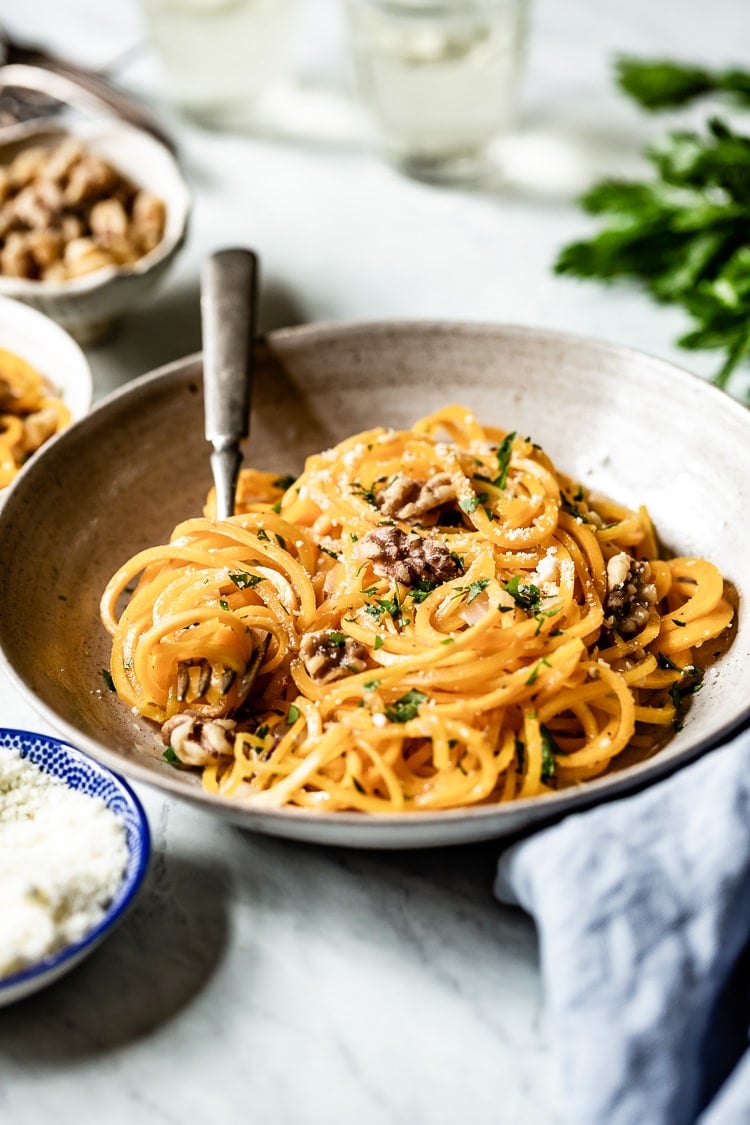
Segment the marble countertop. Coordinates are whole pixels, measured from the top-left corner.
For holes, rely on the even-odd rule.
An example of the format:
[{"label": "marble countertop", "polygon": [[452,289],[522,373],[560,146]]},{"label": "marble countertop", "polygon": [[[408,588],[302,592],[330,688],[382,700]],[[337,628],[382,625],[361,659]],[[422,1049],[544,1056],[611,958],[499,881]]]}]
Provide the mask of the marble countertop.
[{"label": "marble countertop", "polygon": [[[493,901],[491,887],[499,843],[440,851],[381,854],[309,847],[246,833],[141,787],[154,835],[154,860],[144,892],[119,930],[79,970],[45,992],[0,1013],[0,1119],[18,1125],[103,1119],[112,1124],[208,1123],[242,1120],[296,1125],[490,1123],[540,1125],[562,1121],[554,1059],[547,1039],[533,927],[526,917]],[[379,158],[351,96],[346,42],[337,0],[299,0],[298,100],[283,122],[231,133],[210,132],[183,119],[161,101],[158,72],[148,50],[123,53],[145,36],[138,4],[100,5],[91,0],[0,0],[0,18],[13,32],[94,65],[123,54],[119,79],[155,102],[177,139],[195,197],[189,243],[157,298],[127,318],[116,338],[90,351],[98,397],[145,370],[199,348],[198,268],[206,253],[232,243],[255,246],[263,259],[262,329],[320,319],[423,317],[533,323],[616,340],[685,363],[672,342],[683,326],[679,313],[653,306],[631,289],[603,290],[555,278],[550,269],[557,247],[586,228],[571,199],[597,175],[637,169],[642,143],[663,125],[638,114],[611,86],[611,59],[618,50],[730,63],[747,26],[744,0],[717,0],[709,7],[668,0],[593,5],[587,0],[538,0],[532,7],[532,30],[519,133],[508,143],[504,173],[480,189],[444,189],[409,180]],[[0,684],[0,720],[5,727],[48,728],[4,679]],[[714,369],[716,357],[696,356],[689,363],[703,375]]]}]

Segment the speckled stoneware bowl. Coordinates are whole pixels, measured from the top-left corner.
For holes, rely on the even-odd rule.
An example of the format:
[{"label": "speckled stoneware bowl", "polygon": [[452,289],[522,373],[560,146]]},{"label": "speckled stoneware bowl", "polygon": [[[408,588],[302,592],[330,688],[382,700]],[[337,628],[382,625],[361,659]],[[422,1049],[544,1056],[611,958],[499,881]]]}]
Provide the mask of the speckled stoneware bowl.
[{"label": "speckled stoneware bowl", "polygon": [[750,554],[746,523],[750,500],[750,413],[723,393],[671,365],[624,348],[527,328],[440,324],[385,324],[303,327],[272,334],[259,348],[248,462],[282,473],[299,471],[305,455],[378,423],[400,427],[446,403],[460,401],[497,425],[531,434],[565,472],[631,505],[647,503],[668,550],[710,557],[721,569],[739,602],[738,629],[729,650],[712,666],[680,732],[650,760],[631,762],[592,782],[551,795],[497,807],[395,816],[256,810],[204,793],[197,778],[144,755],[137,747],[158,742],[158,730],[135,715],[105,688],[101,670],[109,665],[109,640],[97,617],[100,594],[111,574],[136,550],[164,541],[178,521],[199,513],[210,482],[208,451],[203,438],[200,359],[194,356],[138,380],[105,401],[32,463],[12,489],[0,517],[0,648],[11,676],[55,726],[108,765],[193,801],[248,828],[316,842],[398,848],[470,841],[511,833],[648,783],[725,737],[749,716],[748,669],[750,658]]},{"label": "speckled stoneware bowl", "polygon": [[106,337],[127,310],[143,301],[161,280],[185,240],[190,212],[190,195],[187,183],[173,154],[150,134],[116,119],[78,120],[74,118],[64,126],[40,125],[26,131],[22,139],[0,145],[0,164],[7,164],[22,148],[57,141],[64,133],[73,133],[93,152],[100,156],[139,187],[146,189],[164,200],[166,207],[166,223],[163,237],[154,249],[133,263],[125,266],[111,266],[65,281],[34,281],[0,274],[0,294],[22,301],[55,320],[83,344],[93,344]]}]

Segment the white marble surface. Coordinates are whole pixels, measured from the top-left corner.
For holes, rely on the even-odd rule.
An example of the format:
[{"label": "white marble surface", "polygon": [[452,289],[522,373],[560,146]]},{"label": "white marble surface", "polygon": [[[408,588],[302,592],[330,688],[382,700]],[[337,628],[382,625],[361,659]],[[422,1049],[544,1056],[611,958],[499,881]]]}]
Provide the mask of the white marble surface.
[{"label": "white marble surface", "polygon": [[[18,1125],[77,1122],[209,1123],[239,1120],[310,1125],[470,1122],[549,1123],[561,1120],[554,1063],[545,1034],[533,927],[526,918],[493,902],[490,889],[497,846],[386,855],[314,849],[241,833],[194,810],[141,790],[154,832],[155,858],[144,894],[121,928],[82,968],[46,992],[0,1014],[0,1120]],[[157,103],[178,139],[196,199],[188,244],[168,283],[148,307],[129,315],[118,337],[90,353],[99,395],[147,369],[198,347],[198,265],[207,252],[231,243],[254,245],[262,254],[265,281],[260,323],[266,328],[308,320],[404,316],[523,321],[599,335],[685,361],[672,344],[682,319],[629,290],[603,291],[554,278],[549,268],[558,245],[586,228],[571,198],[601,171],[622,172],[637,167],[639,147],[660,125],[641,116],[612,90],[608,64],[616,50],[679,55],[721,63],[736,61],[749,27],[745,0],[715,0],[710,7],[673,0],[593,3],[588,0],[537,0],[519,134],[508,147],[506,174],[479,190],[445,190],[409,181],[378,159],[349,92],[349,69],[337,0],[300,0],[297,63],[302,85],[278,128],[219,135],[193,126],[161,104],[156,66],[143,51],[120,71],[122,80]],[[94,64],[111,59],[144,36],[139,11],[133,0],[115,6],[87,0],[0,0],[0,18],[12,31]],[[0,721],[7,726],[45,728],[28,703],[0,681]],[[714,356],[690,360],[702,374],[714,369]]]}]

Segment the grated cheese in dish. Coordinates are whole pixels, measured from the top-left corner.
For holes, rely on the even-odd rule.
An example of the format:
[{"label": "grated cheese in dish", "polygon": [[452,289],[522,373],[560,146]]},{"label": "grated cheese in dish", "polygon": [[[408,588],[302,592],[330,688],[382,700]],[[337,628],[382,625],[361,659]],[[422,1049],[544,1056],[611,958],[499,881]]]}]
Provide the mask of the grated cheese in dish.
[{"label": "grated cheese in dish", "polygon": [[124,825],[102,800],[70,789],[62,780],[44,772],[13,749],[0,752],[0,978],[18,972],[82,939],[100,922],[122,879],[128,856]]}]

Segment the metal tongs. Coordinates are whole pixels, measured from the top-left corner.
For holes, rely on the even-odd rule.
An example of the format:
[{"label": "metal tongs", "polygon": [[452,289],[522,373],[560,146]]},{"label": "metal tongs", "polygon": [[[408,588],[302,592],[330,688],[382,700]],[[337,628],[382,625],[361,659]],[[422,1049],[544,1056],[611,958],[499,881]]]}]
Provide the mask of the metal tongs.
[{"label": "metal tongs", "polygon": [[244,249],[228,249],[214,254],[205,262],[201,272],[201,315],[203,346],[203,369],[205,436],[212,447],[210,460],[216,495],[216,519],[223,520],[234,514],[236,488],[242,456],[239,443],[248,436],[252,388],[253,356],[256,316],[258,264],[255,253]]}]

